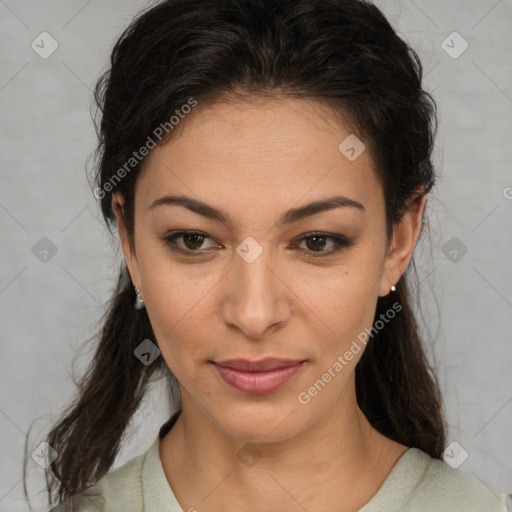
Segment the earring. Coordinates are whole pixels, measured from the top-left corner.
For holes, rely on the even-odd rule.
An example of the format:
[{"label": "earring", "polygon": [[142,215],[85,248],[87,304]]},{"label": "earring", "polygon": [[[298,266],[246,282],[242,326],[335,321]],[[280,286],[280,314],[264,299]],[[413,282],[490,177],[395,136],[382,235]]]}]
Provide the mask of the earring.
[{"label": "earring", "polygon": [[140,310],[144,308],[145,306],[144,300],[139,289],[134,285],[135,290],[136,294],[136,300],[134,306],[134,307],[136,310]]},{"label": "earring", "polygon": [[391,291],[396,291],[396,286],[394,285],[391,286]]}]

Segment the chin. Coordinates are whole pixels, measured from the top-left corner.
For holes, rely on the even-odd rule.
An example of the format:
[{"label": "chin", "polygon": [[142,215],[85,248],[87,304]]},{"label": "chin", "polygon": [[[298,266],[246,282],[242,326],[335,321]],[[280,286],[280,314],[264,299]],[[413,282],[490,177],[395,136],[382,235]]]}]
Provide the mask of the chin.
[{"label": "chin", "polygon": [[281,441],[293,436],[298,430],[300,421],[292,406],[287,406],[282,403],[271,403],[263,397],[258,401],[251,400],[241,404],[233,404],[225,403],[221,409],[216,409],[211,416],[221,429],[231,437],[243,442],[260,443]]}]

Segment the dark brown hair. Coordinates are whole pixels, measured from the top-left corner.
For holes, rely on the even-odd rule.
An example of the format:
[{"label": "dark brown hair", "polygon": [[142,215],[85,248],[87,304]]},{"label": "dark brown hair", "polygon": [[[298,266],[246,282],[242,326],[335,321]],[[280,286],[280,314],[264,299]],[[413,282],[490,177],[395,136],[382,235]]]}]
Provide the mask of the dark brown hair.
[{"label": "dark brown hair", "polygon": [[[134,188],[142,163],[126,168],[135,151],[144,146],[156,130],[192,99],[202,105],[227,95],[306,98],[316,98],[349,122],[353,132],[368,145],[384,190],[388,238],[417,193],[428,194],[435,182],[432,154],[437,125],[435,100],[422,88],[422,67],[417,53],[398,36],[379,9],[370,2],[359,0],[172,0],[161,2],[140,14],[121,35],[112,52],[109,69],[99,78],[94,94],[102,119],[97,129],[99,139],[93,187],[109,230],[116,223],[111,203],[113,191],[120,191],[125,199],[124,219],[129,235],[133,238]],[[144,339],[156,340],[145,309],[134,310],[135,291],[123,266],[100,332],[96,352],[77,388],[76,396],[50,431],[46,440],[59,454],[46,473],[50,505],[56,497],[60,502],[97,482],[112,467],[128,425],[145,394],[152,375],[165,375],[174,391],[177,382],[161,357],[146,367],[133,353]],[[413,310],[408,270],[398,281],[396,291],[378,299],[375,320],[397,301],[403,309],[370,340],[355,370],[358,404],[372,425],[386,436],[409,447],[416,447],[439,459],[445,444],[445,425],[438,383],[426,356]],[[158,144],[171,140],[175,132],[171,131]],[[124,165],[123,179],[116,179]]]}]

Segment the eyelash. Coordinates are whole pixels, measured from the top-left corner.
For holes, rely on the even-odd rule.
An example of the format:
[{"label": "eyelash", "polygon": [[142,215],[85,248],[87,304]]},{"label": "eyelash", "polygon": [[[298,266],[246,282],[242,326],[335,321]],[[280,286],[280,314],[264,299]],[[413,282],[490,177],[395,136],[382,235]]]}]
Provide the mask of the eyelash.
[{"label": "eyelash", "polygon": [[[314,237],[326,238],[332,241],[334,245],[334,250],[317,252],[304,249],[301,250],[308,253],[308,255],[314,258],[331,256],[344,248],[347,248],[353,245],[353,240],[346,237],[322,232],[311,232],[299,240],[299,243]],[[165,245],[172,251],[194,257],[202,254],[200,250],[181,249],[175,245],[175,240],[186,235],[198,235],[206,239],[209,238],[206,234],[198,231],[188,230],[186,231],[180,231],[162,238]]]}]

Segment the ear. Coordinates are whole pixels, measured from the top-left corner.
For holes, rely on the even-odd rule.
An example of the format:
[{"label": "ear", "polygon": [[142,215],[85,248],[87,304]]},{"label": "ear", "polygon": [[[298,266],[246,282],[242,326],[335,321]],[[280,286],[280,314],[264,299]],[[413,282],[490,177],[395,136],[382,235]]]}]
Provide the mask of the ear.
[{"label": "ear", "polygon": [[393,227],[393,238],[387,255],[384,264],[384,270],[382,274],[379,289],[379,296],[387,296],[390,292],[391,286],[396,284],[402,275],[406,270],[412,258],[421,230],[424,210],[426,202],[426,195],[420,193],[411,203],[408,209],[399,223]]},{"label": "ear", "polygon": [[132,248],[126,228],[124,220],[124,196],[119,192],[117,192],[112,195],[112,208],[116,216],[116,220],[118,232],[127,267],[133,284],[140,289],[140,277],[139,268],[134,248]]}]

